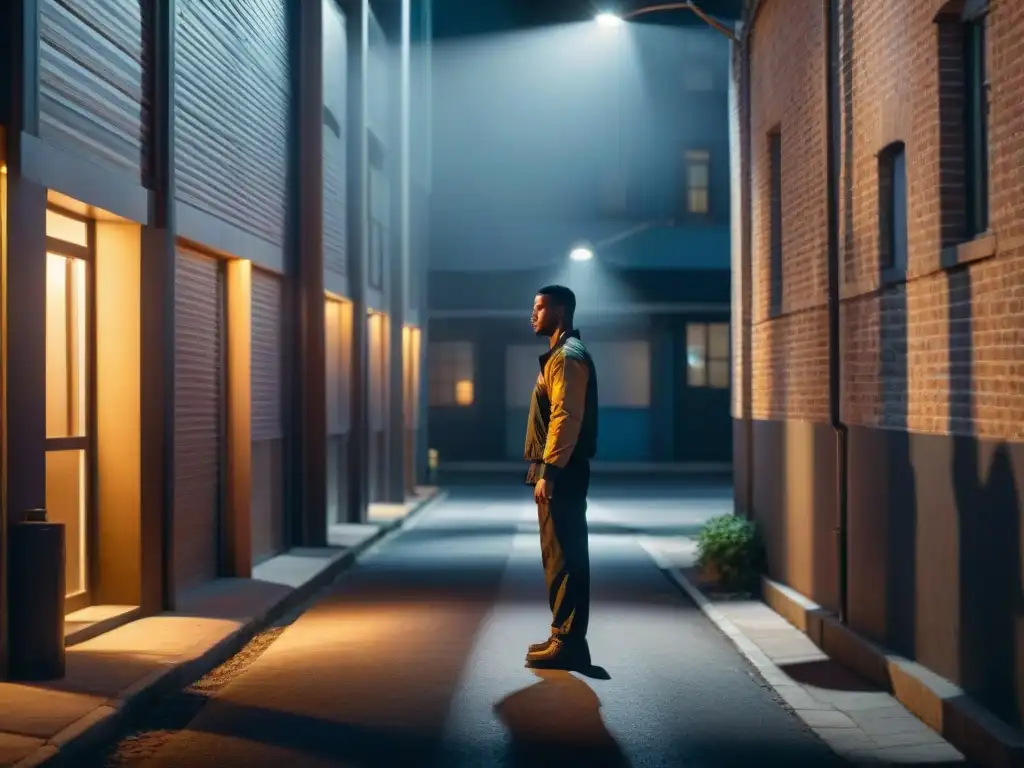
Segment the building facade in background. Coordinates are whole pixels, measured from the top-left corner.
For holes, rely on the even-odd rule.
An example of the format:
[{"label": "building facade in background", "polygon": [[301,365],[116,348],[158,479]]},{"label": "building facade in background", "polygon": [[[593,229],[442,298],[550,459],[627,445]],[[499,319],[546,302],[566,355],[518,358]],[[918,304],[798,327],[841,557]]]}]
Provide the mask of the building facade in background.
[{"label": "building facade in background", "polygon": [[[36,507],[66,526],[67,609],[109,604],[148,614],[175,607],[189,590],[222,577],[250,577],[254,566],[295,546],[324,546],[334,524],[363,520],[371,502],[403,502],[418,478],[422,306],[426,271],[426,204],[429,188],[428,123],[430,8],[426,0],[231,3],[227,0],[128,1],[28,0],[3,7],[2,192],[5,531]],[[6,594],[31,585],[6,584]]]},{"label": "building facade in background", "polygon": [[[731,461],[729,284],[730,214],[728,118],[728,42],[704,26],[634,25],[613,31],[588,22],[483,34],[477,18],[470,37],[439,40],[435,47],[434,179],[430,279],[429,444],[438,451],[443,469],[521,467],[528,401],[546,340],[533,337],[528,318],[536,290],[549,282],[565,283],[578,294],[577,323],[598,370],[601,406],[595,467],[728,467]],[[581,240],[590,243],[596,255],[590,262],[570,262],[568,252]]]},{"label": "building facade in background", "polygon": [[829,15],[813,0],[763,0],[748,5],[743,44],[735,56],[738,176],[743,201],[734,260],[734,379],[737,504],[765,526],[771,575],[831,610],[842,612],[850,628],[951,679],[1006,722],[1019,726],[1024,705],[1024,638],[1020,622],[1022,563],[1020,473],[1024,468],[1021,373],[1024,368],[1024,219],[1019,42],[1024,34],[1024,5],[1003,0],[836,0]]}]

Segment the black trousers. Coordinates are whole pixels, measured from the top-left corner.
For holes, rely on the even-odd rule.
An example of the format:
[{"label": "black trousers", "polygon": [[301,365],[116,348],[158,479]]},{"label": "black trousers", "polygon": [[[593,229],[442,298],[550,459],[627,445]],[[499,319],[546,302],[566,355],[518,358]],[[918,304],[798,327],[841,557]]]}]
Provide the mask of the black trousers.
[{"label": "black trousers", "polygon": [[572,640],[584,640],[588,631],[590,608],[590,570],[588,529],[586,517],[590,470],[587,463],[565,472],[554,484],[551,501],[538,504],[538,513],[542,558],[552,615],[552,634]]}]

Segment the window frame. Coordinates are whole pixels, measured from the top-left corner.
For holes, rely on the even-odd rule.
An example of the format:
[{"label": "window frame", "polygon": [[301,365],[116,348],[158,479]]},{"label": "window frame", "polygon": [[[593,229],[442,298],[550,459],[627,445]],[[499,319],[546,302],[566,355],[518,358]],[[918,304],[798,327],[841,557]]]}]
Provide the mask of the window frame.
[{"label": "window frame", "polygon": [[879,267],[884,283],[905,279],[909,260],[909,194],[906,149],[904,142],[896,141],[885,147],[877,156],[878,181]]},{"label": "window frame", "polygon": [[783,178],[783,152],[782,131],[779,125],[767,133],[769,200],[769,247],[770,277],[769,315],[775,317],[783,312],[784,275],[783,232],[783,211],[784,201]]},{"label": "window frame", "polygon": [[[475,407],[477,403],[475,386],[476,380],[476,344],[471,340],[445,339],[443,340],[428,340],[428,372],[427,383],[428,407],[465,410]],[[458,383],[469,380],[473,397],[469,403],[459,403],[458,398]],[[468,351],[468,360],[461,359],[460,354],[438,354],[446,349],[462,351]],[[465,362],[469,371],[460,371],[459,366]],[[436,397],[442,390],[445,394],[440,398]]]},{"label": "window frame", "polygon": [[[711,213],[710,187],[711,183],[710,165],[711,153],[708,149],[690,148],[684,151],[685,191],[684,211],[689,216],[709,217]],[[704,184],[695,184],[693,177],[694,171],[702,169],[704,174]],[[703,211],[694,206],[694,194],[703,193]]]},{"label": "window frame", "polygon": [[[732,385],[732,330],[730,320],[703,320],[701,321],[689,321],[685,324],[684,333],[686,373],[685,383],[686,389],[717,390],[731,391]],[[693,368],[690,364],[690,336],[691,328],[698,329],[702,338],[702,359],[703,381],[695,383],[691,378],[691,372]],[[711,328],[721,326],[726,329],[726,344],[724,356],[713,354],[711,342]],[[719,386],[712,383],[710,371],[712,362],[724,363],[727,374],[727,380],[725,386]]]},{"label": "window frame", "polygon": [[97,399],[96,382],[97,364],[95,281],[95,258],[96,244],[95,221],[60,206],[48,202],[47,211],[85,224],[87,244],[83,246],[46,234],[46,254],[66,258],[69,268],[74,260],[84,263],[86,321],[84,330],[86,349],[84,360],[87,369],[84,374],[85,398],[84,435],[45,437],[44,453],[82,452],[85,485],[83,502],[85,506],[83,528],[84,541],[83,562],[84,583],[82,591],[65,596],[65,614],[91,606],[93,589],[96,579],[98,521],[97,516]]},{"label": "window frame", "polygon": [[962,21],[963,39],[964,154],[965,204],[965,235],[968,240],[987,234],[989,227],[989,98],[986,14],[980,13]]}]

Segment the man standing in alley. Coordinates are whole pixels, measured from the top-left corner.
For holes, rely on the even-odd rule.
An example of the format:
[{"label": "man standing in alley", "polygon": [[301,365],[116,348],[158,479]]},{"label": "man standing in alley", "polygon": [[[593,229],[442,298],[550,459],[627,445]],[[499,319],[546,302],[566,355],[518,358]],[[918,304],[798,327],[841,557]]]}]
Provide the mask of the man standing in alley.
[{"label": "man standing in alley", "polygon": [[540,357],[540,370],[533,392],[528,419],[524,458],[530,463],[526,482],[533,487],[538,510],[542,556],[552,617],[551,635],[548,641],[531,646],[526,656],[528,667],[582,669],[590,667],[590,655],[586,639],[590,602],[590,573],[588,531],[586,518],[591,459],[596,452],[598,395],[595,366],[574,325],[575,295],[568,287],[553,285],[542,288],[535,297],[531,321],[535,334],[549,338],[549,350]]}]

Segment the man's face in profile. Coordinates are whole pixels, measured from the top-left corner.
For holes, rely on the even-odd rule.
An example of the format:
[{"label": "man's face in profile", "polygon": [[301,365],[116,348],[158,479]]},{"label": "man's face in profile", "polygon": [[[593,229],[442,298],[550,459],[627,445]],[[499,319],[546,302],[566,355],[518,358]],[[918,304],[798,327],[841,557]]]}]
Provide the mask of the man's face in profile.
[{"label": "man's face in profile", "polygon": [[561,319],[558,307],[554,306],[549,296],[543,295],[536,295],[531,318],[531,325],[536,335],[549,337],[553,335]]}]

